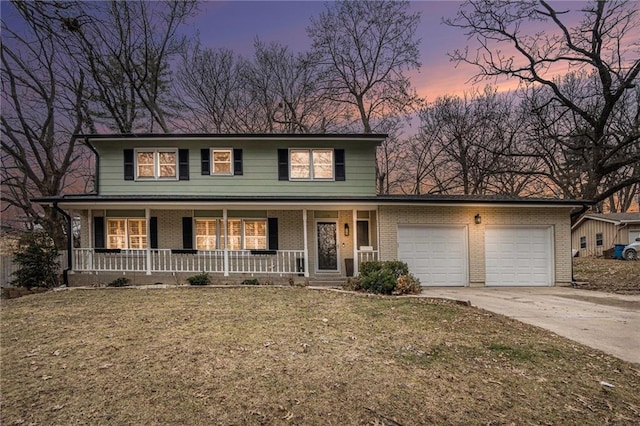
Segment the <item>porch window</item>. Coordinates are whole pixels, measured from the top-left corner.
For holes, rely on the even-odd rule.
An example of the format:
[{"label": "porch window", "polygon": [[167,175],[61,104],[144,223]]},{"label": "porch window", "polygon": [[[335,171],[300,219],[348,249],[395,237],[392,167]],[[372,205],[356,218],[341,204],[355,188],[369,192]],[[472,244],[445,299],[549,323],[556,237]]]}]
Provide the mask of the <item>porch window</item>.
[{"label": "porch window", "polygon": [[310,180],[333,179],[334,161],[333,149],[292,149],[290,152],[290,162],[291,166],[290,175],[291,179],[306,179]]},{"label": "porch window", "polygon": [[596,233],[596,246],[598,247],[602,247],[603,245],[603,233]]},{"label": "porch window", "polygon": [[267,247],[266,225],[266,221],[262,220],[256,220],[248,221],[248,220],[244,222],[245,238],[245,249],[266,249]]},{"label": "porch window", "polygon": [[218,221],[214,219],[212,220],[202,220],[196,219],[196,250],[215,250],[217,247],[217,231]]},{"label": "porch window", "polygon": [[238,250],[242,249],[241,220],[228,220],[228,241],[227,248],[231,250]]},{"label": "porch window", "polygon": [[107,248],[112,249],[145,249],[147,246],[146,223],[146,219],[107,219]]},{"label": "porch window", "polygon": [[233,174],[232,171],[232,149],[212,149],[212,159],[213,163],[212,168],[212,175],[229,175]]},{"label": "porch window", "polygon": [[244,249],[248,250],[267,249],[267,220],[252,220],[230,219],[228,222],[228,250],[240,250]]},{"label": "porch window", "polygon": [[136,178],[141,179],[177,179],[177,149],[151,149],[149,150],[136,150]]}]

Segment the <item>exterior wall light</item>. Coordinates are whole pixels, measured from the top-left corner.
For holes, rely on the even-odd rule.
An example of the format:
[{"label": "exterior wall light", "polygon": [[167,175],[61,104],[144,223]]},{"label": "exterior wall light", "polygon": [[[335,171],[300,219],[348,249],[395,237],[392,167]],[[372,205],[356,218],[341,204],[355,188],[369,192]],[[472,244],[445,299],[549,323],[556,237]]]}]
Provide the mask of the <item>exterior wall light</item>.
[{"label": "exterior wall light", "polygon": [[480,214],[479,213],[474,216],[475,224],[481,224],[482,222],[482,218]]},{"label": "exterior wall light", "polygon": [[344,228],[344,236],[347,236],[347,238],[350,234],[350,229],[349,224],[345,223]]}]

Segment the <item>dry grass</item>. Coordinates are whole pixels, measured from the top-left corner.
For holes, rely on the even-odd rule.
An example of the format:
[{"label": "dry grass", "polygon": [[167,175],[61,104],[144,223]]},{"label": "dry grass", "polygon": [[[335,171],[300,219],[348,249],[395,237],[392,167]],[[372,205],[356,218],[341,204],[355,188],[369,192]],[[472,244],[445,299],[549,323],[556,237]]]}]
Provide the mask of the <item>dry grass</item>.
[{"label": "dry grass", "polygon": [[625,261],[613,259],[608,259],[592,257],[573,258],[574,277],[579,283],[576,287],[584,289],[595,290],[621,294],[640,294],[640,261]]},{"label": "dry grass", "polygon": [[342,424],[392,424],[387,418],[401,424],[637,424],[640,420],[640,370],[635,366],[531,326],[470,307],[416,298],[393,299],[305,289],[250,288],[183,288],[166,290],[110,289],[56,292],[3,301],[1,339],[2,424]]}]

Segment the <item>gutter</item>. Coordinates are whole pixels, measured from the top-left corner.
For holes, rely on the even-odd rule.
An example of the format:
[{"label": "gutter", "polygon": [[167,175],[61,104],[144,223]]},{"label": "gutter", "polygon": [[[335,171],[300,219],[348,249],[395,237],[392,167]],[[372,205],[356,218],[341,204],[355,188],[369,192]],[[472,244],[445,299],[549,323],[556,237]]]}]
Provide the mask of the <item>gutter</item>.
[{"label": "gutter", "polygon": [[72,227],[72,223],[71,216],[59,207],[57,202],[54,202],[53,205],[54,210],[61,214],[66,219],[67,235],[67,267],[63,271],[63,281],[66,286],[69,286],[68,275],[69,272],[72,268],[72,256],[73,244]]},{"label": "gutter", "polygon": [[99,194],[100,181],[99,180],[99,175],[100,157],[98,152],[95,148],[91,143],[90,143],[88,135],[83,138],[85,143],[95,155],[95,177],[94,181],[95,183],[95,187],[93,193],[98,194]]}]

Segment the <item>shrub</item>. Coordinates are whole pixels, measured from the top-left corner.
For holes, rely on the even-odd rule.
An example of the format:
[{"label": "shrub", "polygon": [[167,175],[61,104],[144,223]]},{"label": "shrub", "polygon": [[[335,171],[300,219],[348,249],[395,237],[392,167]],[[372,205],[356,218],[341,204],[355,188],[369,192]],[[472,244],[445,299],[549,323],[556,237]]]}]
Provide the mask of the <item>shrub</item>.
[{"label": "shrub", "polygon": [[259,280],[255,278],[251,279],[246,279],[240,284],[245,285],[259,285]]},{"label": "shrub", "polygon": [[189,277],[186,279],[189,284],[193,286],[200,286],[209,285],[211,284],[211,280],[208,273],[203,273],[193,276]]},{"label": "shrub", "polygon": [[34,287],[40,287],[51,288],[59,285],[58,275],[59,271],[59,264],[58,259],[59,253],[53,240],[43,231],[35,231],[24,235],[19,242],[19,246],[12,259],[19,265],[19,269],[13,273],[15,279],[11,281],[12,285],[29,288]]},{"label": "shrub", "polygon": [[124,277],[118,277],[106,285],[109,287],[121,287],[129,285],[130,281],[128,278]]},{"label": "shrub", "polygon": [[409,274],[407,263],[400,261],[370,261],[368,262],[363,262],[360,267],[360,274],[358,278],[352,280],[348,280],[342,287],[349,290],[359,291],[363,290],[367,292],[379,294],[415,294],[420,292],[420,288],[419,281],[413,276]]},{"label": "shrub", "polygon": [[393,294],[403,295],[408,294],[421,294],[420,280],[411,274],[405,274],[407,275],[402,275],[397,279],[397,283]]},{"label": "shrub", "polygon": [[362,285],[360,281],[359,277],[348,277],[346,281],[342,283],[341,287],[345,290],[352,291],[362,291],[363,289]]}]

